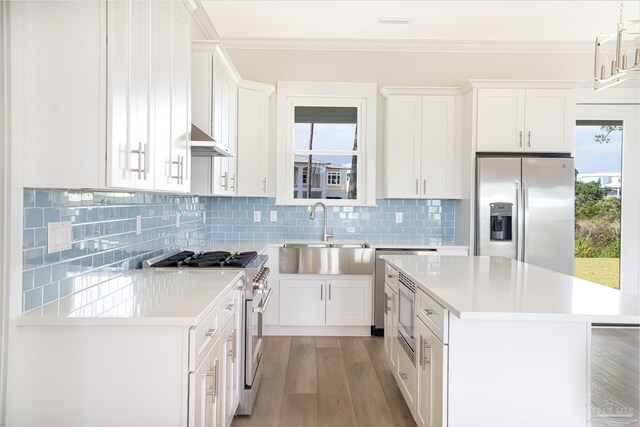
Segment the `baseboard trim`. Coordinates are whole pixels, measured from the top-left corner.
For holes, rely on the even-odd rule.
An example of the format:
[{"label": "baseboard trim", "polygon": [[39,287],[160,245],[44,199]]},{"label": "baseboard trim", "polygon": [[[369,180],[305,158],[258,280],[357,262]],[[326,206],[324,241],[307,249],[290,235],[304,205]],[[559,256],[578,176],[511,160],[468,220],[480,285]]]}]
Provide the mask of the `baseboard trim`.
[{"label": "baseboard trim", "polygon": [[371,326],[288,326],[268,325],[264,326],[263,333],[266,336],[371,336]]}]

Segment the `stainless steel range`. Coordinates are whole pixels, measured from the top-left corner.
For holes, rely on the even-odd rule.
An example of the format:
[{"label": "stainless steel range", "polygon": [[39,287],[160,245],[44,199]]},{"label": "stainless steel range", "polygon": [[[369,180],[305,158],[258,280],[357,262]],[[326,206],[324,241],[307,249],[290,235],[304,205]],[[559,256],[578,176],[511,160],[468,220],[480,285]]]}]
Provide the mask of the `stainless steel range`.
[{"label": "stainless steel range", "polygon": [[244,360],[244,390],[241,394],[238,414],[243,415],[251,414],[262,375],[261,362],[263,347],[263,315],[271,297],[271,291],[268,287],[269,268],[265,266],[268,256],[251,252],[233,253],[221,251],[202,252],[198,251],[176,251],[143,262],[143,268],[165,269],[182,268],[221,269],[234,269],[244,271],[243,308],[243,341],[242,356]]}]

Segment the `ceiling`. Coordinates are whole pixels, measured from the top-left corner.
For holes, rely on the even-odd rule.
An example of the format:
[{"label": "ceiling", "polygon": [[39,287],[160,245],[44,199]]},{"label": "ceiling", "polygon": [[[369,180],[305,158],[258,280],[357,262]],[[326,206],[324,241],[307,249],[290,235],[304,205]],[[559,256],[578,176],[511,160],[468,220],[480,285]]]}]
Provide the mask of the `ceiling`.
[{"label": "ceiling", "polygon": [[[228,47],[248,47],[262,45],[268,40],[273,45],[294,42],[298,44],[337,40],[344,42],[357,40],[372,43],[427,42],[471,43],[479,45],[485,42],[518,44],[525,45],[534,43],[552,45],[556,42],[580,44],[591,48],[596,35],[615,32],[620,3],[614,0],[602,1],[583,0],[579,1],[517,1],[513,0],[491,1],[310,1],[304,0],[294,1],[202,0],[205,9],[220,36]],[[640,19],[640,2],[626,0],[624,6],[626,19]],[[405,25],[392,24],[382,25],[377,23],[380,17],[411,17],[414,21]]]}]

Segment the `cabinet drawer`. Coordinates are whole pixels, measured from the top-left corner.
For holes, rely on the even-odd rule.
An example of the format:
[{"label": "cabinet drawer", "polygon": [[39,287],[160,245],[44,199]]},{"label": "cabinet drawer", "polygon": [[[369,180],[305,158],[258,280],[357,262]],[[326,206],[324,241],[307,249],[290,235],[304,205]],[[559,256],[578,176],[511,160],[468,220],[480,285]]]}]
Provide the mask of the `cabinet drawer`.
[{"label": "cabinet drawer", "polygon": [[433,299],[420,289],[416,289],[416,314],[443,343],[448,343],[448,311]]},{"label": "cabinet drawer", "polygon": [[413,413],[415,404],[415,400],[417,383],[417,371],[415,366],[399,344],[397,353],[398,357],[397,370],[397,379],[403,395],[404,395],[406,403]]},{"label": "cabinet drawer", "polygon": [[237,301],[236,295],[237,291],[230,291],[223,299],[200,324],[190,330],[189,368],[190,372],[194,372],[218,338],[224,326],[227,322],[236,312],[239,307],[236,307]]},{"label": "cabinet drawer", "polygon": [[385,262],[385,283],[389,285],[393,291],[398,292],[398,271],[394,268]]}]

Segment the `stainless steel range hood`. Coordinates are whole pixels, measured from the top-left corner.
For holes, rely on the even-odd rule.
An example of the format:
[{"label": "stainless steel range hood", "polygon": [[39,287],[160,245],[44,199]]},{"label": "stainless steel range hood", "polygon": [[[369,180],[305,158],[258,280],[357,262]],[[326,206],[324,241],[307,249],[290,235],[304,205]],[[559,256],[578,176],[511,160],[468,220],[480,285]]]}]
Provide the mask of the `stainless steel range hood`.
[{"label": "stainless steel range hood", "polygon": [[210,136],[193,124],[191,126],[191,155],[197,157],[233,157],[233,155],[220,143],[216,141]]}]

